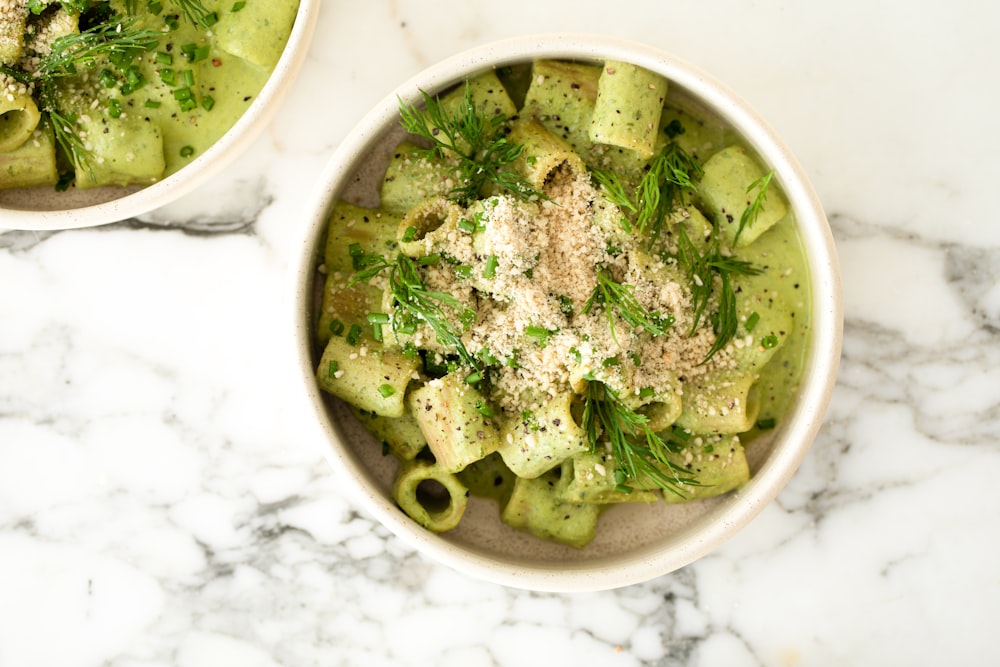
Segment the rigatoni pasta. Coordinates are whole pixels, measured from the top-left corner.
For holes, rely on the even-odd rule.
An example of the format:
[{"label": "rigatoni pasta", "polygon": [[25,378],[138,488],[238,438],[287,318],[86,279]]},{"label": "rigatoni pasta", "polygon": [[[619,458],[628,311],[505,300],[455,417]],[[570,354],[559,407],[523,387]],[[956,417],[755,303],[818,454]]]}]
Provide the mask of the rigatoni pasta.
[{"label": "rigatoni pasta", "polygon": [[331,211],[316,332],[319,386],[354,406],[355,414],[400,462],[394,497],[404,512],[434,531],[451,529],[460,519],[467,493],[496,501],[502,521],[539,537],[582,548],[596,535],[601,514],[616,503],[684,502],[726,493],[746,483],[751,473],[744,447],[781,419],[785,397],[762,395],[761,386],[794,393],[808,327],[807,268],[779,186],[751,152],[726,130],[674,103],[663,78],[629,64],[538,61],[527,72],[489,71],[436,98],[424,93],[422,107],[401,103],[401,122],[409,133],[389,161],[378,208],[361,208],[340,200]]}]

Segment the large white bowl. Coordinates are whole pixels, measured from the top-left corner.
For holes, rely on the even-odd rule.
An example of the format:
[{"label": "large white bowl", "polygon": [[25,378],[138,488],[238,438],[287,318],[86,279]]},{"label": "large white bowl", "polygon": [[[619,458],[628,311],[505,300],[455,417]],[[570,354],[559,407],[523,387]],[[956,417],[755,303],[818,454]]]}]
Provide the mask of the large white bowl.
[{"label": "large white bowl", "polygon": [[110,187],[60,192],[48,187],[0,191],[0,229],[48,230],[90,227],[118,221],[137,216],[173,202],[206,182],[232,162],[263,130],[289,91],[306,57],[319,12],[320,0],[301,0],[294,24],[285,48],[271,75],[254,101],[233,126],[207,150],[186,166],[161,181],[148,186]]},{"label": "large white bowl", "polygon": [[[741,529],[775,497],[796,470],[822,423],[839,362],[843,326],[838,262],[827,219],[801,167],[773,131],[748,105],[722,83],[675,57],[646,46],[605,37],[559,34],[524,37],[490,44],[456,55],[426,70],[391,93],[366,116],[332,156],[304,213],[304,227],[295,265],[293,312],[297,384],[306,407],[303,413],[340,480],[358,502],[391,531],[423,553],[464,573],[513,587],[552,591],[582,591],[614,588],[648,580],[693,562]],[[346,193],[371,200],[388,155],[398,138],[398,100],[418,101],[420,90],[436,93],[484,69],[539,58],[628,61],[660,73],[670,81],[671,90],[730,124],[775,172],[796,216],[811,270],[813,328],[800,391],[786,416],[767,441],[757,441],[747,448],[753,478],[744,488],[721,497],[687,504],[621,505],[603,513],[595,540],[582,550],[541,541],[501,524],[495,502],[472,499],[458,529],[439,535],[425,530],[398,509],[389,495],[394,463],[343,406],[318,390],[314,375],[318,357],[312,338],[316,266],[323,252],[322,237],[332,203]]]}]

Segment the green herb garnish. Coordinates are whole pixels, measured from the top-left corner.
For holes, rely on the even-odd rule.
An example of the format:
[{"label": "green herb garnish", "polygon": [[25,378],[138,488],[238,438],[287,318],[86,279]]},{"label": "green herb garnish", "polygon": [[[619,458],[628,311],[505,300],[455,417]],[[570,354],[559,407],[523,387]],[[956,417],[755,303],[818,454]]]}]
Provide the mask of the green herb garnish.
[{"label": "green herb garnish", "polygon": [[207,28],[218,22],[218,18],[217,13],[207,10],[200,0],[175,0],[175,2],[180,8],[182,15],[192,23]]},{"label": "green herb garnish", "polygon": [[617,472],[622,475],[616,480],[620,491],[628,493],[633,489],[628,483],[647,478],[662,490],[681,495],[683,486],[695,486],[697,482],[688,471],[670,461],[666,454],[682,449],[674,439],[665,440],[650,429],[647,417],[634,411],[624,404],[617,393],[588,373],[583,408],[582,423],[591,451],[597,451],[598,443],[605,439],[610,445],[612,455],[618,466]]},{"label": "green herb garnish", "polygon": [[735,246],[744,229],[754,223],[759,215],[763,206],[766,201],[767,189],[775,173],[773,169],[765,175],[757,179],[748,186],[747,191],[747,195],[756,189],[757,193],[754,199],[743,212],[740,219],[736,234],[733,241],[733,245]]},{"label": "green herb garnish", "polygon": [[650,245],[654,244],[661,232],[663,223],[674,207],[675,199],[679,198],[683,201],[683,191],[695,191],[697,183],[703,175],[703,170],[696,160],[675,142],[671,141],[665,147],[650,163],[649,168],[639,183],[637,197],[639,204],[636,225],[641,232],[649,234]]},{"label": "green herb garnish", "polygon": [[160,34],[156,31],[134,29],[135,19],[128,19],[96,25],[79,33],[60,37],[53,41],[50,52],[40,58],[34,75],[36,80],[46,81],[60,77],[76,75],[80,67],[89,67],[105,57],[124,71],[137,55],[156,48]]},{"label": "green herb garnish", "polygon": [[678,248],[677,259],[686,270],[691,284],[692,300],[695,311],[690,333],[694,333],[706,311],[715,289],[715,277],[719,278],[718,311],[711,317],[716,337],[714,344],[701,363],[706,363],[736,335],[738,322],[735,294],[731,278],[732,274],[745,275],[757,275],[762,271],[749,262],[724,254],[720,246],[718,231],[714,231],[710,242],[704,253],[700,252],[681,225],[677,229]]},{"label": "green herb garnish", "polygon": [[600,268],[597,274],[597,283],[583,308],[583,313],[588,313],[597,305],[603,305],[607,316],[612,337],[617,342],[615,335],[615,314],[635,329],[645,330],[655,336],[663,335],[675,319],[670,315],[664,316],[658,313],[649,313],[634,295],[634,286],[616,282],[606,269]]},{"label": "green herb garnish", "polygon": [[426,323],[434,332],[438,342],[455,352],[463,364],[473,368],[479,368],[479,362],[467,349],[461,339],[461,330],[447,319],[447,310],[455,313],[463,327],[470,326],[475,319],[475,311],[465,306],[451,294],[428,290],[420,274],[417,262],[400,252],[393,262],[380,255],[370,255],[354,265],[364,265],[350,281],[349,285],[368,281],[388,269],[389,291],[396,311],[391,318],[391,326],[395,332],[413,333],[420,323]]},{"label": "green herb garnish", "polygon": [[465,205],[476,199],[487,184],[492,184],[523,199],[543,196],[515,172],[508,168],[523,152],[523,145],[510,142],[503,131],[507,118],[500,113],[489,117],[477,108],[472,98],[471,89],[467,82],[464,95],[454,114],[450,114],[439,99],[421,91],[425,108],[422,112],[415,106],[399,101],[401,124],[408,133],[428,140],[433,145],[423,154],[440,158],[450,157],[457,161],[458,186],[449,192],[449,198]]}]

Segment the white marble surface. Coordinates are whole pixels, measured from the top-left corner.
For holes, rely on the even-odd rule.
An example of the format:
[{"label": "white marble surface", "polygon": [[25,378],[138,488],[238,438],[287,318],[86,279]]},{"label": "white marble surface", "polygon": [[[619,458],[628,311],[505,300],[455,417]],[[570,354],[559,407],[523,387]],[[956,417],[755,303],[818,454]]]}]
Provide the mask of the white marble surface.
[{"label": "white marble surface", "polygon": [[[997,216],[1000,5],[984,2],[679,2],[375,1],[326,0],[309,60],[288,103],[239,165],[177,204],[139,220],[76,232],[0,234],[0,666],[161,667],[344,665],[520,666],[525,665],[995,665],[1000,663],[1000,231]],[[281,349],[291,334],[283,319],[295,220],[320,166],[368,107],[420,68],[466,47],[517,33],[555,30],[602,32],[629,37],[669,50],[714,73],[748,98],[797,152],[826,205],[842,257],[847,320],[842,369],[826,425],[797,475],[773,504],[731,542],[689,567],[645,584],[597,595],[534,594],[471,580],[422,558],[374,523],[339,488],[314,444],[284,419]]]}]

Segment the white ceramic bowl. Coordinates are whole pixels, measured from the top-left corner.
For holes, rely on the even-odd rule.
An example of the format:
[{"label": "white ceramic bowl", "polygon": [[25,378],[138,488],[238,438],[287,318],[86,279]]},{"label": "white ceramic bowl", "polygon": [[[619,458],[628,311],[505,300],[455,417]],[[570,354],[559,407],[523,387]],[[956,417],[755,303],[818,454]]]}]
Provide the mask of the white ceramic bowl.
[{"label": "white ceramic bowl", "polygon": [[[838,262],[827,219],[801,167],[771,129],[733,92],[713,78],[670,55],[645,46],[604,37],[560,34],[524,37],[486,45],[447,59],[408,81],[378,104],[343,142],[326,167],[317,190],[305,210],[305,227],[294,270],[294,314],[297,382],[307,407],[303,417],[318,428],[315,435],[341,482],[367,510],[394,533],[430,557],[470,575],[513,587],[553,591],[581,591],[613,588],[648,580],[680,568],[712,550],[748,523],[780,491],[798,467],[822,423],[839,364],[842,318]],[[441,535],[426,531],[397,508],[389,494],[394,463],[340,404],[321,393],[313,377],[318,353],[312,341],[315,268],[323,250],[321,241],[331,204],[346,192],[365,194],[358,186],[377,181],[398,136],[398,99],[417,101],[420,89],[435,93],[490,67],[540,58],[627,61],[658,72],[670,81],[671,90],[692,98],[740,132],[764,162],[772,166],[797,218],[811,267],[813,327],[800,393],[768,442],[757,442],[748,449],[753,479],[741,490],[717,498],[680,505],[617,505],[602,514],[596,539],[582,550],[541,541],[501,524],[495,502],[472,500],[458,529]]]},{"label": "white ceramic bowl", "polygon": [[319,13],[320,0],[300,0],[298,12],[286,46],[268,81],[246,111],[232,127],[207,150],[182,169],[157,183],[144,187],[136,186],[124,188],[112,187],[56,192],[53,188],[43,187],[0,192],[0,229],[48,230],[81,228],[105,224],[137,216],[175,201],[207,181],[231,163],[263,130],[289,91],[306,56]]}]

